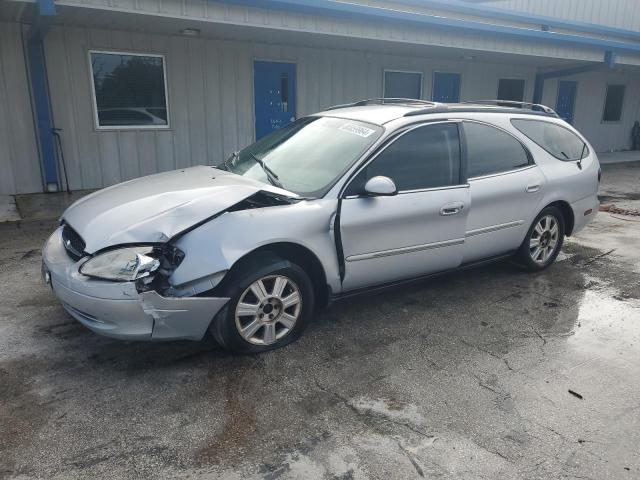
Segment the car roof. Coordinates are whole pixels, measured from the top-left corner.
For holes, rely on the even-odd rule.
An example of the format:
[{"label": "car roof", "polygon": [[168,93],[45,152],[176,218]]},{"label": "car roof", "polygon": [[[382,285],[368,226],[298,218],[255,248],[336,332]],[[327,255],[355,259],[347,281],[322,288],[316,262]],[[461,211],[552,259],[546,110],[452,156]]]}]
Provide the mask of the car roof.
[{"label": "car roof", "polygon": [[321,116],[343,118],[383,125],[398,118],[432,114],[473,112],[514,114],[540,116],[558,118],[556,112],[550,108],[543,105],[521,102],[494,100],[458,103],[444,103],[407,99],[370,99],[349,104],[335,106],[314,115]]},{"label": "car roof", "polygon": [[375,106],[372,105],[368,106],[362,106],[337,108],[333,107],[329,110],[317,113],[313,115],[347,119],[360,121],[382,125],[398,118],[404,117],[408,112],[412,111],[412,107],[393,105],[381,105]]}]

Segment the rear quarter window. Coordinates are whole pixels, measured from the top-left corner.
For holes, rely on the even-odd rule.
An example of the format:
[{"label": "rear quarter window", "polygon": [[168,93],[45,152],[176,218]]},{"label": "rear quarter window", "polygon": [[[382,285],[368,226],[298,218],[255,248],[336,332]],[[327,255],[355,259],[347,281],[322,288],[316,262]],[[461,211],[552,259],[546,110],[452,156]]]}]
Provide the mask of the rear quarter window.
[{"label": "rear quarter window", "polygon": [[589,151],[584,141],[571,131],[563,126],[553,123],[538,120],[520,119],[512,119],[511,122],[514,127],[538,145],[556,158],[563,161],[575,161],[580,160],[588,155]]}]

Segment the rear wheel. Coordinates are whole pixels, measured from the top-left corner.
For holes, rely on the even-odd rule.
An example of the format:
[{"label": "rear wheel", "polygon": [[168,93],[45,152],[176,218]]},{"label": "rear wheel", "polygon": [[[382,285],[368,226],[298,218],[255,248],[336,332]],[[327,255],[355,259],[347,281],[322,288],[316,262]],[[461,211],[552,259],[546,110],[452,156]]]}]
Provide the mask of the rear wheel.
[{"label": "rear wheel", "polygon": [[545,269],[554,262],[560,251],[563,244],[565,233],[565,226],[564,219],[560,210],[555,207],[547,207],[537,216],[530,228],[518,252],[518,257],[520,261],[525,267],[531,271],[539,271]]},{"label": "rear wheel", "polygon": [[216,340],[226,349],[240,353],[256,353],[282,347],[299,337],[313,313],[314,305],[314,290],[311,281],[302,268],[289,261],[272,257],[268,257],[258,262],[250,262],[244,267],[245,273],[236,273],[234,281],[230,282],[226,288],[225,296],[231,297],[230,301],[218,314],[210,326],[210,330]]}]

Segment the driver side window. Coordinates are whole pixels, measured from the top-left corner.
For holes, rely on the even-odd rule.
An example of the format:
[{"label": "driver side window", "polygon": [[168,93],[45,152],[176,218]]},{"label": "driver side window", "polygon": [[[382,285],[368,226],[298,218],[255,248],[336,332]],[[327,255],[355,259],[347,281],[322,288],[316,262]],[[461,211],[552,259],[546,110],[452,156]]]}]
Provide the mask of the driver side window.
[{"label": "driver side window", "polygon": [[456,123],[444,123],[418,127],[402,135],[387,147],[370,163],[360,172],[351,184],[348,190],[347,195],[358,194],[362,192],[367,180],[376,176],[385,176],[390,178],[396,185],[398,192],[450,186],[460,184],[460,175],[461,153],[458,128]]}]

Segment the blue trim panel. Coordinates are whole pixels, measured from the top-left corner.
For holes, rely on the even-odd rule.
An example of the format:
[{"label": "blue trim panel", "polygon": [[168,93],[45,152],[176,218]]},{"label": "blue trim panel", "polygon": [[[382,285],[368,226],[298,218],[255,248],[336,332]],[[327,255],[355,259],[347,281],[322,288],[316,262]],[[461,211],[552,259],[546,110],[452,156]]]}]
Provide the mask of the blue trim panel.
[{"label": "blue trim panel", "polygon": [[53,183],[59,189],[57,161],[53,131],[53,121],[50,106],[50,100],[44,50],[43,40],[55,14],[55,7],[52,0],[38,0],[39,12],[31,28],[30,35],[26,43],[26,53],[29,69],[29,80],[30,80],[36,119],[37,131],[43,170],[43,179],[46,187]]},{"label": "blue trim panel", "polygon": [[609,51],[605,51],[605,53],[604,62],[607,67],[607,68],[612,69],[615,67],[616,60],[616,56],[615,52]]},{"label": "blue trim panel", "polygon": [[329,0],[218,0],[224,3],[253,7],[262,9],[267,8],[287,10],[303,13],[322,14],[348,18],[356,20],[365,20],[378,19],[423,27],[427,26],[435,28],[463,31],[472,31],[515,39],[550,43],[560,45],[571,45],[638,54],[640,53],[640,44],[635,44],[608,40],[604,40],[576,35],[522,28],[490,24],[476,21],[455,19],[391,10],[368,6],[334,2]]},{"label": "blue trim panel", "polygon": [[55,7],[54,0],[37,0],[38,7],[38,11],[40,16],[56,16],[56,11]]},{"label": "blue trim panel", "polygon": [[502,8],[491,7],[484,4],[481,6],[458,0],[400,0],[404,3],[430,8],[497,19],[511,20],[516,22],[531,23],[570,30],[578,32],[600,34],[614,36],[636,40],[640,40],[640,32],[613,27],[609,27],[592,23],[571,21],[546,16],[515,11],[506,10]]}]

